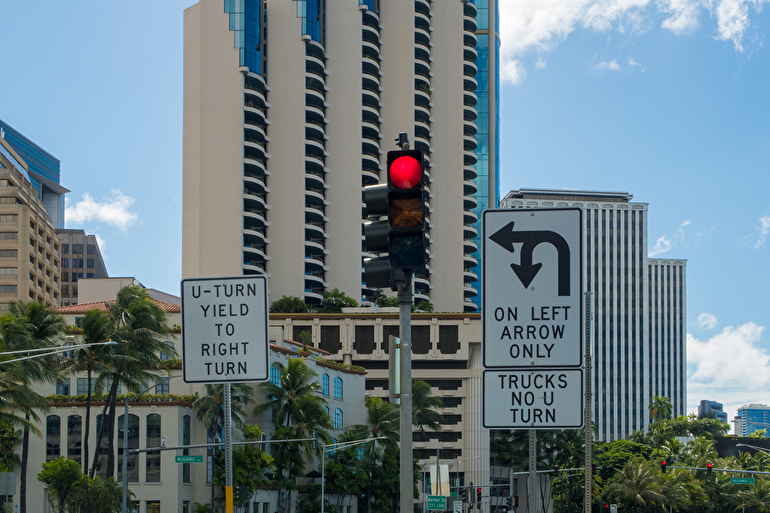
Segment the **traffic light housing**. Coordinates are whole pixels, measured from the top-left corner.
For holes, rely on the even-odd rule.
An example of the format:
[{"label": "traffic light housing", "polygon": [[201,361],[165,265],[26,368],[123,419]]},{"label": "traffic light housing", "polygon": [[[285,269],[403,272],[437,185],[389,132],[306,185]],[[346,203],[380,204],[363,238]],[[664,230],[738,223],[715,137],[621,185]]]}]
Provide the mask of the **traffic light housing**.
[{"label": "traffic light housing", "polygon": [[480,486],[476,491],[476,499],[477,503],[481,503],[482,499],[482,489]]},{"label": "traffic light housing", "polygon": [[517,495],[515,496],[514,497],[513,506],[514,508],[518,508],[519,506],[519,496]]},{"label": "traffic light housing", "polygon": [[664,459],[661,463],[661,471],[664,475],[666,473],[667,465],[667,463]]},{"label": "traffic light housing", "polygon": [[592,475],[595,475],[597,467],[598,466],[594,463],[592,463],[591,467],[591,471]]},{"label": "traffic light housing", "polygon": [[475,503],[474,498],[473,489],[474,489],[472,481],[468,490],[468,500],[471,506],[472,505]]},{"label": "traffic light housing", "polygon": [[708,464],[707,462],[707,474],[711,475],[712,471],[713,464],[709,462]]},{"label": "traffic light housing", "polygon": [[423,153],[419,150],[396,150],[387,153],[387,183],[364,188],[363,196],[367,217],[376,217],[377,221],[372,221],[364,226],[364,233],[366,252],[373,253],[386,253],[386,255],[368,259],[364,263],[364,280],[368,287],[379,288],[390,286],[392,290],[396,290],[398,282],[402,281],[402,273],[424,268],[427,262],[426,219],[426,197]]},{"label": "traffic light housing", "polygon": [[559,469],[557,465],[554,465],[553,468],[553,475],[554,477],[558,477]]}]

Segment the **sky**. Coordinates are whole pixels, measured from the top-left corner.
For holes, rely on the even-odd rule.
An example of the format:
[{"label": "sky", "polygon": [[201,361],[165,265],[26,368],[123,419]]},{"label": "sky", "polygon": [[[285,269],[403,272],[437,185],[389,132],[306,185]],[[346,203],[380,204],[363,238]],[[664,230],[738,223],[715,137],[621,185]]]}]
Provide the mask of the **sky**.
[{"label": "sky", "polygon": [[[522,187],[630,192],[636,201],[649,204],[648,235],[650,257],[687,259],[688,412],[695,412],[702,398],[722,402],[730,420],[743,403],[770,403],[770,203],[770,59],[765,45],[770,28],[770,0],[501,0],[500,195]],[[66,228],[80,228],[97,235],[110,276],[134,276],[146,286],[179,295],[181,264],[183,10],[194,0],[0,2],[0,70],[0,118],[61,160],[61,184],[67,188]]]}]

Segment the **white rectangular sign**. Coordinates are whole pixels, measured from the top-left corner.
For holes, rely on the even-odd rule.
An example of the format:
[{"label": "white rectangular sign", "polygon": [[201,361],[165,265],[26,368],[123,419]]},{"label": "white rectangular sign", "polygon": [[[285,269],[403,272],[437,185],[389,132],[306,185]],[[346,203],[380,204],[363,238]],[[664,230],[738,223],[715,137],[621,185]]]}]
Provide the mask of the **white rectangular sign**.
[{"label": "white rectangular sign", "polygon": [[542,366],[553,367],[582,367],[582,210],[573,208],[559,209],[535,209],[487,210],[483,212],[482,229],[483,286],[482,311],[483,363],[485,368],[505,368]]},{"label": "white rectangular sign", "polygon": [[483,427],[491,429],[580,429],[583,425],[583,369],[556,369],[538,368],[530,370],[491,370],[483,372]]},{"label": "white rectangular sign", "polygon": [[267,277],[260,275],[193,279],[182,280],[182,312],[183,378],[186,383],[233,383],[265,381],[269,378],[268,357],[268,332]]}]

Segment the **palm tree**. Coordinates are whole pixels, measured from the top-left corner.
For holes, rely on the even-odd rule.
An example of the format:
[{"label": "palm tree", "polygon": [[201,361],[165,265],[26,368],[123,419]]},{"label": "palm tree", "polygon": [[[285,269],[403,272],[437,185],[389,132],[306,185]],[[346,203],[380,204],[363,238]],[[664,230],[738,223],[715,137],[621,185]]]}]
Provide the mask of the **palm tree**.
[{"label": "palm tree", "polygon": [[[221,437],[225,424],[225,393],[224,384],[205,384],[206,395],[198,397],[193,403],[193,408],[196,413],[196,417],[201,420],[206,428],[208,436],[212,441]],[[231,402],[230,406],[231,422],[238,425],[244,422],[247,407],[254,399],[254,389],[248,384],[230,384],[231,390],[230,394]],[[215,501],[214,485],[212,481],[211,490],[211,507],[213,512]],[[212,452],[212,458],[216,462],[217,447]]]},{"label": "palm tree", "polygon": [[425,427],[435,431],[440,430],[441,425],[444,421],[443,416],[435,408],[443,408],[443,400],[439,397],[431,396],[430,385],[424,381],[414,381],[412,384],[412,403],[413,413],[412,417],[413,425],[418,428],[423,434],[425,431]]},{"label": "palm tree", "polygon": [[[105,370],[111,370],[105,360],[110,361],[110,356],[104,354],[109,351],[105,346],[79,347],[75,346],[71,355],[72,364],[67,371],[71,373],[86,371],[88,389],[86,399],[85,428],[84,427],[83,447],[84,453],[83,458],[84,474],[88,474],[89,451],[88,441],[90,434],[90,413],[92,393],[92,383],[94,371],[98,374]],[[112,320],[107,313],[99,310],[93,310],[86,312],[80,326],[83,332],[81,343],[83,345],[103,343],[109,341],[113,330]]]},{"label": "palm tree", "polygon": [[111,386],[105,401],[106,416],[97,435],[96,446],[90,477],[96,472],[102,438],[106,435],[108,447],[106,467],[104,471],[105,477],[114,475],[115,452],[114,447],[114,433],[116,414],[117,389],[121,383],[127,388],[126,393],[137,393],[147,387],[147,383],[158,379],[157,370],[167,370],[163,357],[177,354],[164,338],[170,331],[166,323],[167,316],[154,301],[146,290],[134,285],[124,287],[118,291],[114,302],[106,302],[106,306],[114,324],[113,340],[119,344],[110,351],[115,360],[111,363],[112,371],[100,374],[98,382],[111,381]]},{"label": "palm tree", "polygon": [[648,407],[650,414],[651,423],[661,419],[666,420],[671,419],[672,409],[672,403],[669,397],[653,396]]},{"label": "palm tree", "polygon": [[[19,350],[51,347],[63,341],[66,323],[63,317],[55,313],[50,306],[38,301],[24,302],[11,301],[8,315],[12,317],[4,327],[6,349]],[[57,383],[59,376],[60,361],[55,355],[21,361],[13,365],[11,371],[16,370],[23,383],[28,384],[39,382]],[[19,507],[20,513],[26,513],[26,495],[30,429],[26,426],[23,431],[20,476],[20,494]],[[33,416],[32,408],[48,408],[48,401],[35,393],[37,399],[22,405],[26,420],[29,421]]]},{"label": "palm tree", "polygon": [[301,358],[291,358],[286,367],[279,363],[274,364],[279,370],[279,378],[278,383],[268,381],[260,384],[259,388],[266,394],[267,400],[255,407],[253,414],[257,416],[267,411],[273,411],[273,421],[276,427],[289,427],[292,423],[292,419],[298,412],[298,405],[301,398],[311,395],[318,398],[321,404],[325,404],[326,400],[315,395],[321,388],[320,384],[315,378],[319,375],[307,366]]},{"label": "palm tree", "polygon": [[622,470],[614,477],[614,481],[609,484],[606,490],[608,497],[616,497],[636,506],[637,511],[641,511],[651,504],[662,506],[666,499],[662,492],[662,488],[659,482],[659,476],[653,469],[654,465],[640,458],[630,460]]},{"label": "palm tree", "polygon": [[738,503],[735,509],[749,507],[755,508],[759,511],[766,511],[770,510],[770,483],[765,479],[760,478],[755,480],[755,484],[750,489],[741,491],[738,494]]},{"label": "palm tree", "polygon": [[377,459],[381,454],[377,447],[382,446],[385,451],[397,449],[397,443],[399,439],[400,414],[397,408],[378,397],[366,398],[367,418],[366,424],[353,426],[352,430],[362,438],[387,437],[382,440],[377,440],[367,444],[365,455],[366,460],[367,488],[365,498],[367,509],[367,513],[371,513],[372,486],[375,466]]}]

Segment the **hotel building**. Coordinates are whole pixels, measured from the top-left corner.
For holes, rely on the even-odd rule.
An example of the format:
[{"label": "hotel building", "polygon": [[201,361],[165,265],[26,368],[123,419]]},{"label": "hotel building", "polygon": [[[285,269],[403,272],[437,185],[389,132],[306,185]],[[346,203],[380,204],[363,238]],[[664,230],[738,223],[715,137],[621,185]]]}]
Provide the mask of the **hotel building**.
[{"label": "hotel building", "polygon": [[270,302],[287,295],[300,297],[310,304],[319,304],[325,290],[336,288],[357,299],[374,296],[362,279],[363,258],[374,256],[364,248],[362,187],[386,181],[382,173],[387,151],[397,149],[392,139],[406,131],[412,147],[425,152],[430,198],[428,272],[415,276],[415,302],[430,300],[436,311],[464,312],[478,310],[480,211],[498,202],[498,41],[496,0],[435,1],[431,0],[321,0],[265,1],[203,0],[184,11],[184,187],[183,277],[198,277],[266,273],[270,279]]}]

